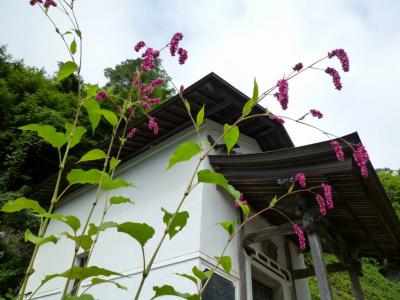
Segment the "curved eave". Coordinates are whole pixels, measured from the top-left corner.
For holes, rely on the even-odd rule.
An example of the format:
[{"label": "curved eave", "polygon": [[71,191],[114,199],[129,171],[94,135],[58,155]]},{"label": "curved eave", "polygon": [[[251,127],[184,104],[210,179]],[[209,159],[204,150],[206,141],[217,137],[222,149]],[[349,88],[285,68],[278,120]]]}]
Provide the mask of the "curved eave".
[{"label": "curved eave", "polygon": [[[372,165],[368,164],[369,177],[364,179],[352,158],[352,150],[347,146],[343,146],[346,159],[342,162],[338,161],[333,150],[328,141],[300,147],[254,154],[225,156],[221,155],[210,156],[210,162],[214,169],[224,174],[233,186],[245,194],[246,198],[255,209],[262,209],[274,195],[284,194],[287,190],[287,186],[277,183],[290,178],[297,172],[305,172],[308,186],[315,186],[323,182],[327,182],[333,187],[335,208],[327,213],[326,217],[351,247],[358,250],[361,256],[372,257],[400,257],[400,223]],[[354,133],[342,138],[354,144],[360,143],[358,134]],[[274,213],[265,216],[275,223],[282,223],[281,218]],[[293,214],[294,208],[288,204],[288,212],[294,218],[299,217]],[[307,199],[307,204],[316,202],[308,195],[301,195]]]}]

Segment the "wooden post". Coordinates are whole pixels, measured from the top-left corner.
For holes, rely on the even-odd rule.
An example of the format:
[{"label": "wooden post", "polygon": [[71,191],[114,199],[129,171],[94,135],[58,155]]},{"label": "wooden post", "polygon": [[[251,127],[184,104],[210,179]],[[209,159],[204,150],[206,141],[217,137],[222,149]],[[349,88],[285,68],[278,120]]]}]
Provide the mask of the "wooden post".
[{"label": "wooden post", "polygon": [[317,234],[313,232],[308,232],[308,237],[311,254],[314,268],[317,279],[320,295],[321,300],[332,300],[332,296],[330,287],[328,279],[327,270],[324,261],[323,253],[321,245]]},{"label": "wooden post", "polygon": [[[239,232],[237,237],[238,241],[237,243],[238,249],[239,272],[240,285],[240,300],[247,300],[247,287],[246,282],[247,278],[246,273],[246,264],[244,248],[243,243],[243,228],[241,228]],[[238,210],[238,225],[242,223],[243,221],[243,216],[241,210]]]},{"label": "wooden post", "polygon": [[285,238],[284,241],[285,252],[286,260],[287,267],[291,273],[292,289],[292,294],[293,300],[297,300],[297,293],[296,289],[295,280],[293,277],[293,266],[292,259],[291,255],[289,242],[287,238]]},{"label": "wooden post", "polygon": [[354,290],[355,298],[357,300],[364,300],[364,296],[362,290],[358,275],[353,265],[348,269],[349,273],[352,284]]}]

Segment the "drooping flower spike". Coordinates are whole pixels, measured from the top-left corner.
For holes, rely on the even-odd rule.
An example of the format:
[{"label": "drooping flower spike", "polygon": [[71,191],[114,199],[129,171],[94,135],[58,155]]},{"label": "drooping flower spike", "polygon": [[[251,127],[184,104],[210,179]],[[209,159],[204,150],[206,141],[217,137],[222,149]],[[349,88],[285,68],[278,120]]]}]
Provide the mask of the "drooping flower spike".
[{"label": "drooping flower spike", "polygon": [[357,164],[360,168],[362,176],[365,178],[369,177],[368,176],[367,164],[369,160],[369,156],[368,153],[365,148],[360,142],[358,145],[357,143],[357,149],[354,151],[353,156]]},{"label": "drooping flower spike", "polygon": [[270,119],[275,121],[280,124],[284,124],[285,123],[284,119],[279,117],[275,115],[270,115],[269,117]]},{"label": "drooping flower spike", "polygon": [[288,82],[286,79],[282,79],[277,81],[278,92],[273,95],[276,97],[280,104],[283,110],[286,110],[288,106]]},{"label": "drooping flower spike", "polygon": [[344,161],[344,154],[341,146],[339,142],[335,140],[332,140],[330,143],[330,144],[333,148],[335,152],[336,156],[339,161]]},{"label": "drooping flower spike", "polygon": [[319,110],[314,109],[310,109],[310,112],[312,116],[317,118],[320,119],[324,116],[323,115]]},{"label": "drooping flower spike", "polygon": [[341,80],[340,76],[337,70],[333,68],[329,67],[327,68],[326,68],[325,72],[331,76],[335,87],[337,90],[341,90],[342,87]]},{"label": "drooping flower spike", "polygon": [[171,56],[175,56],[176,52],[178,51],[179,43],[183,38],[183,34],[179,32],[174,34],[169,44],[169,45]]},{"label": "drooping flower spike", "polygon": [[299,183],[302,188],[305,188],[306,186],[306,178],[304,174],[304,173],[300,173],[302,172],[296,174],[294,179]]},{"label": "drooping flower spike", "polygon": [[297,63],[293,68],[292,67],[293,71],[297,71],[298,72],[303,69],[303,64],[301,62]]},{"label": "drooping flower spike", "polygon": [[325,183],[321,183],[321,188],[323,189],[324,193],[325,200],[327,209],[333,209],[334,207],[332,195],[332,190],[331,186]]},{"label": "drooping flower spike", "polygon": [[292,223],[292,226],[294,230],[296,235],[297,235],[299,242],[299,247],[301,251],[305,251],[306,246],[304,233],[300,226],[295,223]]},{"label": "drooping flower spike", "polygon": [[101,91],[97,93],[95,98],[97,102],[98,101],[108,100],[109,98],[108,94],[104,91]]},{"label": "drooping flower spike", "polygon": [[348,72],[349,70],[349,59],[347,54],[344,49],[335,49],[328,53],[328,57],[331,58],[335,56],[338,58],[341,63],[342,68],[344,72]]},{"label": "drooping flower spike", "polygon": [[325,200],[323,196],[319,194],[317,194],[315,198],[319,206],[319,210],[321,215],[324,216],[326,215],[326,205]]}]

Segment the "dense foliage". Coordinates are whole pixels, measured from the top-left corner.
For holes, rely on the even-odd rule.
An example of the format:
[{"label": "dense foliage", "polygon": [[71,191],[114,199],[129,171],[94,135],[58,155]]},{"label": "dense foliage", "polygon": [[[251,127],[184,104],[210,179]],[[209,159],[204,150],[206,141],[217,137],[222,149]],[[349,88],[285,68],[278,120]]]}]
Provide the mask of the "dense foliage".
[{"label": "dense foliage", "polygon": [[[62,131],[65,121],[71,121],[76,109],[76,78],[72,75],[58,84],[53,76],[46,75],[45,71],[27,66],[21,61],[13,60],[6,50],[6,46],[0,46],[0,207],[6,202],[17,198],[28,192],[32,188],[57,171],[58,167],[57,154],[52,147],[35,134],[27,132],[21,132],[18,127],[31,123],[40,123],[44,121]],[[5,296],[7,292],[17,288],[32,252],[32,244],[24,242],[23,233],[27,227],[33,232],[37,231],[37,218],[33,218],[27,210],[14,214],[0,213],[0,233],[5,236],[0,239],[0,298]],[[127,91],[129,84],[132,80],[131,75],[136,67],[140,65],[140,60],[126,60],[115,67],[106,69],[105,74],[108,79],[106,87],[114,89],[114,93],[122,95]],[[84,153],[106,139],[109,133],[109,127],[103,119],[94,135],[86,135],[70,155],[69,161],[74,162]],[[155,93],[163,102],[171,95],[172,90],[164,85],[156,89]],[[146,75],[149,80],[165,75],[158,66]],[[89,128],[89,121],[86,114],[80,114],[80,124]],[[109,106],[116,105],[110,102],[104,104]]]}]

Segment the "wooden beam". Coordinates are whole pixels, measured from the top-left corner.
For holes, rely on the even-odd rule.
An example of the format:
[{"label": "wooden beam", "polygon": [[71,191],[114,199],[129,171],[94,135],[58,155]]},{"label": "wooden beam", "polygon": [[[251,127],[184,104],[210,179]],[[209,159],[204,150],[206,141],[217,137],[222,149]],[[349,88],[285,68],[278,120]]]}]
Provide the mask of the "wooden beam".
[{"label": "wooden beam", "polygon": [[330,287],[327,274],[327,271],[324,260],[322,247],[317,234],[313,232],[308,232],[308,238],[312,259],[315,272],[317,279],[318,286],[320,294],[320,300],[332,300],[332,296]]},{"label": "wooden beam", "polygon": [[[310,277],[315,276],[315,272],[314,268],[306,268],[302,269],[292,270],[292,277],[294,280],[306,278]],[[347,271],[347,268],[340,263],[331,263],[333,264],[326,265],[327,273],[334,273],[338,272]]]},{"label": "wooden beam", "polygon": [[[278,236],[282,236],[290,234],[294,234],[294,232],[293,227],[291,223],[286,223],[282,225],[269,227],[256,232],[245,235],[244,239],[243,240],[243,245],[245,246],[250,245],[250,244],[259,242]],[[303,222],[300,220],[297,220],[293,222],[299,225],[302,226]]]},{"label": "wooden beam", "polygon": [[355,300],[364,300],[364,297],[359,279],[356,268],[355,269],[354,264],[353,264],[348,268],[350,278],[354,291],[355,296]]}]

